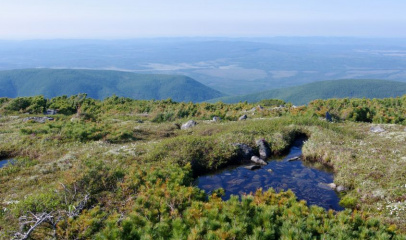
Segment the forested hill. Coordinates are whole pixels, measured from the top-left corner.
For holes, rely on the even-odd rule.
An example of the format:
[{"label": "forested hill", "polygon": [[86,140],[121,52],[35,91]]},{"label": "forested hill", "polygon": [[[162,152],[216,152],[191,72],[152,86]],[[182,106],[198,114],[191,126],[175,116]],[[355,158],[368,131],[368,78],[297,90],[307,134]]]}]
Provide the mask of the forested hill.
[{"label": "forested hill", "polygon": [[211,100],[209,101],[212,102],[221,101],[227,103],[235,103],[240,101],[257,102],[263,99],[281,99],[292,103],[298,105],[306,104],[313,100],[318,99],[341,98],[364,98],[362,97],[371,98],[381,98],[401,96],[406,94],[406,83],[394,81],[359,79],[347,79],[341,80],[321,81],[294,87],[270,90],[258,93],[246,95],[225,97]]},{"label": "forested hill", "polygon": [[0,97],[13,97],[43,95],[48,98],[63,95],[74,95],[80,93],[87,93],[90,98],[103,99],[114,94],[118,96],[129,97],[135,99],[164,99],[171,98],[176,101],[189,101],[196,102],[224,96],[223,94],[202,84],[191,78],[181,75],[139,74],[127,72],[100,70],[48,69],[25,69],[21,70],[16,70],[0,71]]}]

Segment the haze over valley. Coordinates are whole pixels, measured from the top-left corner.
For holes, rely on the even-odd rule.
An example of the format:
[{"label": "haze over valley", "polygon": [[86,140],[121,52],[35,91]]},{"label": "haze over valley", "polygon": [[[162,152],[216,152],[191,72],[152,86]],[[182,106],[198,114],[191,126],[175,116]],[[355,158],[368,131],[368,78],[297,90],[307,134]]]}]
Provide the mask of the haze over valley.
[{"label": "haze over valley", "polygon": [[188,76],[216,90],[228,95],[236,95],[247,94],[272,89],[295,86],[317,81],[344,79],[373,79],[406,81],[406,43],[403,39],[367,38],[300,37],[277,37],[273,38],[164,38],[121,40],[48,40],[24,41],[2,41],[0,47],[0,70],[33,68],[116,70],[143,73],[175,74]]}]

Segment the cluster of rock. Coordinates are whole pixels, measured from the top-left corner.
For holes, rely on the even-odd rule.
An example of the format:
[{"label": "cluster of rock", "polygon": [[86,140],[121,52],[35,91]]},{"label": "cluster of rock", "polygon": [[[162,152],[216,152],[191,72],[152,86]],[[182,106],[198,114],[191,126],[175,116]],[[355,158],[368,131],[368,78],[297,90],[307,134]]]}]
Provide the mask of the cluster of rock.
[{"label": "cluster of rock", "polygon": [[381,126],[373,126],[370,128],[370,132],[377,133],[385,132],[385,128],[384,130]]},{"label": "cluster of rock", "polygon": [[340,192],[347,191],[347,188],[342,185],[337,186],[335,183],[330,183],[326,185],[337,192]]},{"label": "cluster of rock", "polygon": [[[197,122],[193,120],[189,120],[189,121],[181,125],[180,129],[184,130],[192,128],[197,125]],[[214,116],[212,120],[212,122],[220,122],[221,120],[221,118],[217,116]],[[241,121],[245,120],[249,117],[245,114],[238,118],[240,119],[237,120]]]},{"label": "cluster of rock", "polygon": [[269,144],[263,139],[261,139],[255,142],[258,148],[259,157],[257,156],[255,152],[251,147],[246,144],[241,143],[237,143],[233,144],[238,150],[238,156],[245,161],[250,161],[254,163],[256,165],[246,166],[246,168],[252,170],[260,168],[260,166],[267,165],[267,163],[265,160],[271,156],[271,150]]},{"label": "cluster of rock", "polygon": [[[197,125],[197,122],[193,120],[189,120],[189,121],[181,125],[180,129],[184,130],[192,128]],[[220,122],[221,120],[221,118],[217,116],[214,116],[212,120],[212,122]],[[247,115],[243,114],[245,115],[243,115],[237,120],[241,121],[246,120],[248,118]]]},{"label": "cluster of rock", "polygon": [[250,110],[246,110],[246,112],[255,112],[257,110],[261,111],[265,108],[260,105],[258,105],[258,106],[253,108]]},{"label": "cluster of rock", "polygon": [[40,123],[44,123],[49,120],[54,120],[54,118],[50,117],[46,117],[47,116],[43,117],[28,117],[23,119],[23,122],[32,121]]}]

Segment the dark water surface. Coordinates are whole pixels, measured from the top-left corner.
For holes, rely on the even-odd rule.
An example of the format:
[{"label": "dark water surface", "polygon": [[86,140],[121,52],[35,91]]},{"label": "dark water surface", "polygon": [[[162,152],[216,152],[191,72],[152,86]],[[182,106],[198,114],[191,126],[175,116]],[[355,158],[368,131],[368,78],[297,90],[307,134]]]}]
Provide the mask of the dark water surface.
[{"label": "dark water surface", "polygon": [[14,160],[12,159],[1,159],[0,162],[0,168],[4,167],[8,162],[12,162]]},{"label": "dark water surface", "polygon": [[265,192],[268,188],[274,188],[277,192],[290,189],[295,193],[298,199],[306,200],[309,205],[317,205],[326,209],[343,210],[343,208],[338,204],[340,200],[335,191],[329,188],[327,184],[333,182],[333,173],[327,171],[314,168],[310,166],[305,166],[300,160],[296,161],[289,161],[287,160],[297,156],[301,156],[304,139],[297,139],[291,148],[289,154],[282,159],[269,160],[267,165],[259,169],[252,171],[241,166],[230,168],[208,175],[200,176],[196,181],[197,186],[210,194],[214,190],[222,187],[225,191],[224,201],[229,199],[231,195],[241,195],[248,193],[255,192],[258,188],[262,188]]}]

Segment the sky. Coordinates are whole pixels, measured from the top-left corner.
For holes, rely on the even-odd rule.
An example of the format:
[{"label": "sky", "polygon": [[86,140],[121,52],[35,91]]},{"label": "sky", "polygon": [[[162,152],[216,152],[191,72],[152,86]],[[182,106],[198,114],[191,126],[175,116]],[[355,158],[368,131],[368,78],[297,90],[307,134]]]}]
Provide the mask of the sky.
[{"label": "sky", "polygon": [[245,0],[110,0],[0,0],[0,39],[118,39],[153,37],[262,37],[285,36],[338,36],[371,37],[406,37],[406,0]]}]

